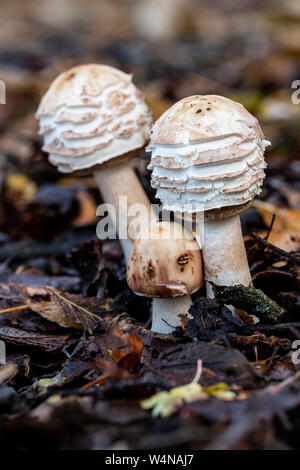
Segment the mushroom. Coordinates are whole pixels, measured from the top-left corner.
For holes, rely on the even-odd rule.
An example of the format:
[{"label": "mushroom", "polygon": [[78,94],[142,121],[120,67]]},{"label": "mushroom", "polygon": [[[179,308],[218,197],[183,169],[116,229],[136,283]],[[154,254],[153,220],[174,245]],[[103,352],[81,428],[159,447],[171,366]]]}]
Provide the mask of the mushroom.
[{"label": "mushroom", "polygon": [[187,315],[192,302],[190,295],[201,287],[203,282],[201,253],[198,244],[190,233],[178,223],[157,222],[144,230],[134,242],[129,259],[127,271],[127,281],[130,288],[138,295],[153,298],[152,309],[152,331],[160,333],[170,333],[181,323],[181,315]]},{"label": "mushroom", "polygon": [[[148,139],[149,128],[151,121],[150,113],[143,99],[143,95],[132,82],[132,77],[110,66],[93,64],[88,64],[75,67],[59,75],[52,83],[40,103],[36,116],[40,121],[40,133],[44,139],[43,150],[49,154],[49,161],[63,173],[78,172],[93,172],[105,202],[112,205],[116,212],[116,220],[112,220],[119,235],[126,260],[128,259],[132,244],[127,229],[124,237],[120,237],[120,220],[123,224],[127,216],[123,210],[128,212],[133,204],[137,202],[145,207],[144,215],[147,219],[153,216],[148,199],[131,165],[130,161],[145,144]],[[141,215],[141,225],[147,224],[148,220],[143,220]],[[120,204],[125,199],[125,207]]]},{"label": "mushroom", "polygon": [[182,99],[166,111],[154,125],[150,134],[151,138],[148,150],[152,151],[150,168],[152,169],[152,186],[157,189],[157,196],[162,202],[164,209],[195,218],[197,223],[197,215],[202,214],[205,225],[196,229],[200,238],[208,296],[213,297],[212,284],[228,286],[239,284],[248,285],[252,283],[242,233],[239,215],[250,206],[254,197],[259,194],[265,173],[264,149],[270,143],[266,141],[257,119],[250,114],[241,104],[221,96],[211,95],[203,96],[197,95]]}]

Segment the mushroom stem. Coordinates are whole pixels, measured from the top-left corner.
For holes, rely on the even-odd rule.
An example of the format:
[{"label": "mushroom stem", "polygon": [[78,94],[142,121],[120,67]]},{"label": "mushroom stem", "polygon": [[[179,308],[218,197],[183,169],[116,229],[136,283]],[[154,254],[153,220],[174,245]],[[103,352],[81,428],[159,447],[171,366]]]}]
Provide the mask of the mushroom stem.
[{"label": "mushroom stem", "polygon": [[181,320],[179,315],[188,315],[188,311],[192,303],[191,295],[187,295],[187,296],[171,298],[153,298],[152,311],[152,326],[151,331],[158,333],[164,334],[168,334],[173,332],[176,327],[181,325]]},{"label": "mushroom stem", "polygon": [[[150,224],[152,220],[156,220],[156,218],[149,201],[133,169],[130,160],[114,165],[103,166],[100,170],[94,172],[94,176],[96,180],[103,199],[105,203],[111,204],[116,212],[116,220],[110,220],[119,236],[119,240],[122,246],[126,263],[127,263],[132,246],[132,241],[138,233],[138,229],[140,230]],[[135,204],[143,205],[142,211],[138,213],[130,213],[130,208]],[[135,226],[133,221],[138,215],[139,226]]]},{"label": "mushroom stem", "polygon": [[240,217],[235,216],[227,219],[212,221],[206,221],[204,225],[204,239],[202,242],[202,253],[204,265],[205,278],[208,297],[213,298],[214,297],[212,288],[209,282],[212,282],[217,285],[226,286],[232,286],[237,284],[241,284],[248,286],[251,282],[251,277],[241,228]]}]

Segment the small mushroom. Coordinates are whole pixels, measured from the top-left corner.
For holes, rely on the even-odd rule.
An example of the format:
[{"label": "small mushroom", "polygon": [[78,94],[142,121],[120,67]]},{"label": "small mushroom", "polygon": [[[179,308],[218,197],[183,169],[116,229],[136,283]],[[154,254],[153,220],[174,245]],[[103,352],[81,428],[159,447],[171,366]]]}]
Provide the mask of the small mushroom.
[{"label": "small mushroom", "polygon": [[260,193],[266,165],[264,158],[265,147],[270,144],[264,137],[258,121],[240,104],[224,97],[213,95],[202,96],[198,95],[185,98],[175,104],[164,113],[152,128],[149,149],[152,153],[150,168],[152,169],[152,186],[157,189],[157,196],[162,202],[164,209],[195,218],[199,214],[204,214],[204,226],[200,227],[200,237],[208,296],[213,296],[211,284],[230,286],[238,284],[250,285],[251,279],[241,228],[239,215],[250,206],[254,197]]},{"label": "small mushroom", "polygon": [[145,229],[134,242],[129,259],[127,271],[127,281],[130,288],[138,295],[153,298],[152,317],[152,331],[160,333],[171,333],[175,327],[180,325],[181,315],[188,315],[188,310],[192,303],[190,295],[201,287],[203,283],[201,252],[197,243],[191,234],[178,223],[158,222]]},{"label": "small mushroom", "polygon": [[[36,115],[40,122],[40,133],[44,139],[43,150],[49,154],[49,161],[64,173],[78,172],[82,173],[93,172],[105,202],[110,204],[116,209],[116,227],[119,231],[119,217],[126,219],[126,214],[120,213],[120,196],[127,197],[127,212],[134,203],[144,204],[146,217],[152,215],[149,201],[131,165],[131,160],[147,142],[151,117],[142,95],[132,82],[132,77],[114,68],[104,65],[90,64],[75,67],[62,74],[55,79],[42,99]],[[132,243],[128,234],[126,239],[119,237],[127,260],[131,249]],[[149,220],[140,222],[145,225]]]}]

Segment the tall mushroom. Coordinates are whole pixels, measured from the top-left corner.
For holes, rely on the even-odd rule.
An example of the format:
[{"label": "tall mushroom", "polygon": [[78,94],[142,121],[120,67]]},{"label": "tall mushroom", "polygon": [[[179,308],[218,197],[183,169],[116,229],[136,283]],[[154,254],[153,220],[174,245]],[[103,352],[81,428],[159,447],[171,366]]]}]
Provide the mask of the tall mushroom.
[{"label": "tall mushroom", "polygon": [[153,298],[152,311],[152,331],[160,333],[171,333],[175,327],[180,325],[180,315],[187,315],[192,302],[190,295],[201,287],[203,283],[201,252],[197,243],[191,234],[178,223],[158,222],[145,229],[134,242],[129,259],[127,271],[127,281],[130,288],[138,295]]},{"label": "tall mushroom", "polygon": [[208,295],[213,295],[209,282],[229,286],[239,284],[250,285],[251,279],[242,234],[239,215],[250,206],[253,199],[260,192],[265,172],[264,149],[269,143],[265,138],[257,120],[240,104],[222,96],[210,95],[205,96],[197,95],[185,98],[175,104],[162,115],[152,128],[150,145],[147,149],[152,151],[151,165],[153,187],[157,188],[157,196],[162,202],[165,209],[176,212],[191,214],[204,213],[204,228],[201,232],[201,244]]},{"label": "tall mushroom", "polygon": [[[59,75],[52,83],[40,103],[36,116],[40,121],[40,133],[44,138],[43,150],[49,154],[49,161],[63,173],[78,172],[93,172],[105,202],[113,205],[116,211],[116,228],[119,229],[118,221],[128,216],[121,213],[119,196],[127,197],[127,211],[135,203],[143,204],[146,209],[144,213],[147,218],[152,214],[149,201],[131,165],[130,161],[147,142],[151,117],[142,95],[132,82],[132,77],[110,66],[93,64],[88,64],[75,67]],[[128,259],[132,244],[129,236],[124,239],[120,238],[126,260]],[[141,225],[147,224],[148,220],[144,220]]]}]

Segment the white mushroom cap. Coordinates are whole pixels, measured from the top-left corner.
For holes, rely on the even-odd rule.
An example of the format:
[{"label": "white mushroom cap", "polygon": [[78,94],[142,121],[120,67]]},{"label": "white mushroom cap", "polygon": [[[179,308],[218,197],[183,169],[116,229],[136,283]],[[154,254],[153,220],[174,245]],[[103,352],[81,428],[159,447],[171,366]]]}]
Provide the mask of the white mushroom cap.
[{"label": "white mushroom cap", "polygon": [[157,197],[162,201],[164,208],[168,210],[189,213],[242,205],[253,199],[259,193],[264,176],[265,161],[263,156],[265,147],[270,144],[265,139],[257,119],[248,112],[242,105],[224,97],[213,95],[198,95],[185,98],[175,104],[162,115],[152,128],[150,144],[148,148],[152,153],[150,168],[152,169],[152,184],[157,190]]},{"label": "white mushroom cap", "polygon": [[134,241],[128,264],[127,275],[127,281],[130,288],[138,295],[153,298],[169,298],[185,296],[197,291],[203,285],[202,263],[201,252],[197,243],[190,233],[184,229],[177,223],[161,222],[152,225],[141,233],[139,237]]},{"label": "white mushroom cap", "polygon": [[52,83],[41,101],[36,116],[40,121],[40,132],[44,137],[44,145],[43,150],[49,153],[49,161],[58,167],[60,171],[66,173],[78,170],[90,169],[105,162],[143,147],[148,140],[149,128],[151,121],[150,113],[143,99],[143,95],[132,82],[132,77],[110,66],[93,64],[88,64],[75,67],[57,77]]}]

